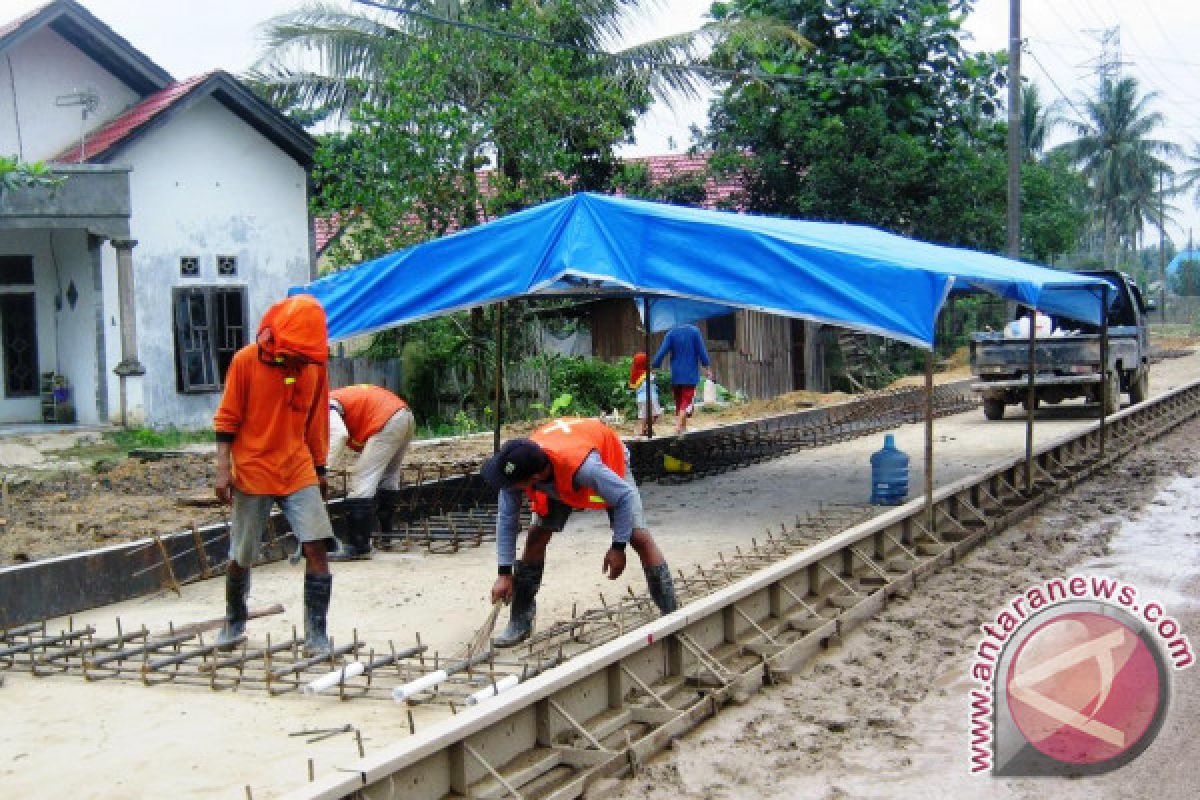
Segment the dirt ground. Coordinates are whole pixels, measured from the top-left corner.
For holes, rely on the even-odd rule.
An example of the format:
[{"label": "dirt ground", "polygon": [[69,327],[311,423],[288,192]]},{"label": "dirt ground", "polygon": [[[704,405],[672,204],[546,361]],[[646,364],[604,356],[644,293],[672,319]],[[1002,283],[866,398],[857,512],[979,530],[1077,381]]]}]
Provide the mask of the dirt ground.
[{"label": "dirt ground", "polygon": [[[222,521],[227,511],[211,504],[214,457],[212,447],[196,446],[153,461],[134,457],[118,459],[95,456],[98,432],[11,439],[0,443],[0,469],[5,473],[0,488],[0,566],[31,561]],[[850,394],[796,391],[775,398],[698,411],[688,427],[695,430],[850,400]],[[415,442],[406,461],[406,465],[476,463],[492,452],[493,433]],[[503,438],[528,434],[534,428],[531,422],[505,426]],[[624,437],[635,437],[640,425],[634,420],[613,424]],[[957,380],[964,376],[958,370],[937,376],[939,381]],[[661,419],[656,432],[670,432],[673,422]],[[334,490],[343,483],[335,477],[332,483]]]},{"label": "dirt ground", "polygon": [[968,774],[968,692],[977,686],[968,675],[980,628],[1012,597],[1044,580],[1079,574],[1104,575],[1126,581],[1162,603],[1195,643],[1200,642],[1200,552],[1196,520],[1200,519],[1200,422],[1193,422],[1155,446],[1138,453],[977,551],[954,569],[932,576],[914,596],[883,612],[797,676],[792,684],[772,689],[705,724],[623,786],[620,800],[735,800],[780,797],[819,798],[823,800],[980,797],[1030,800],[1049,796],[1087,800],[1152,796],[1159,800],[1189,800],[1200,795],[1200,774],[1195,767],[1195,741],[1200,732],[1200,669],[1174,673],[1171,704],[1164,727],[1146,752],[1117,772],[1075,779],[996,778]]},{"label": "dirt ground", "polygon": [[[656,765],[653,782],[664,787],[652,800],[676,796],[698,798],[838,796],[843,775],[871,776],[919,757],[918,738],[925,731],[909,718],[923,712],[929,675],[945,678],[945,718],[929,730],[949,732],[929,752],[950,763],[967,748],[949,726],[966,713],[953,682],[966,672],[960,655],[969,647],[975,624],[997,605],[996,596],[1022,585],[1041,558],[1079,559],[1102,553],[1089,530],[1115,529],[1135,505],[1106,489],[1084,488],[1057,517],[1048,512],[1031,531],[1061,530],[1064,550],[1078,546],[1078,554],[1058,555],[1052,542],[989,550],[996,561],[936,593],[937,605],[899,604],[863,632],[883,637],[855,656],[846,644],[846,660],[796,683],[790,706],[778,692],[767,693],[730,717],[679,746],[705,767]],[[87,683],[75,676],[38,678],[11,672],[0,692],[5,714],[0,730],[0,785],[13,797],[83,797],[116,800],[132,796],[239,797],[248,783],[257,798],[277,797],[306,780],[307,759],[313,759],[318,775],[351,767],[358,757],[352,740],[344,736],[305,746],[288,732],[353,724],[363,732],[368,753],[409,736],[405,713],[391,702],[293,694],[272,698],[258,691],[214,692],[205,687],[167,686],[148,688],[132,682]],[[868,457],[883,441],[880,433],[684,484],[642,487],[650,528],[673,567],[713,564],[718,556],[824,505],[864,506],[870,490]],[[493,546],[451,554],[381,553],[373,561],[335,565],[329,632],[340,642],[354,631],[376,649],[414,644],[416,634],[444,655],[459,651],[487,614],[487,593],[496,573]],[[645,590],[635,559],[616,583],[602,577],[599,564],[609,538],[604,514],[584,514],[551,543],[545,584],[538,598],[540,626],[570,617],[572,607],[599,607],[598,596]],[[937,485],[949,483],[1023,451],[1025,427],[1020,417],[990,423],[975,411],[937,420],[934,466]],[[180,597],[164,592],[75,615],[74,626],[92,624],[109,636],[118,615],[128,628],[144,624],[152,630],[212,618],[223,611],[223,583],[217,580],[188,584]],[[249,624],[251,648],[301,625],[301,568],[279,563],[256,568],[250,599],[252,609],[282,602],[285,613]],[[1157,444],[1148,455],[1163,453],[1161,465],[1119,468],[1115,486],[1142,486],[1196,462],[1200,448],[1171,451]],[[1064,406],[1038,418],[1036,441],[1048,441],[1093,423],[1083,409]],[[1156,365],[1153,392],[1167,391],[1200,379],[1200,359],[1192,357]],[[911,423],[894,430],[897,445],[915,456],[923,445],[923,426]],[[447,713],[444,707],[420,706],[413,710],[418,734]],[[978,605],[970,595],[990,572],[997,583]],[[797,781],[796,792],[766,784],[765,772]],[[724,767],[712,748],[721,746],[744,757]],[[1196,510],[1180,504],[1178,515],[1194,532]],[[840,767],[860,763],[862,747],[882,766]],[[920,458],[913,457],[912,486],[921,486]],[[1188,444],[1200,431],[1192,427],[1174,437]],[[930,627],[944,607],[947,627]],[[938,795],[925,789],[888,796]],[[1180,614],[1186,630],[1200,621]],[[706,735],[718,738],[688,751]],[[752,724],[766,732],[756,740]],[[1160,575],[1146,585],[1165,585]]]}]

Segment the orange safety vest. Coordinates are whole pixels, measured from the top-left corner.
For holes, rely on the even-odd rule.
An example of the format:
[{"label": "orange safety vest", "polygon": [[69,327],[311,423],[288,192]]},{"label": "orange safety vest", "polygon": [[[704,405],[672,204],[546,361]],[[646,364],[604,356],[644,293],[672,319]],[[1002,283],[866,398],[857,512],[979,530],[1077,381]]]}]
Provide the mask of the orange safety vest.
[{"label": "orange safety vest", "polygon": [[[574,476],[592,451],[598,452],[603,463],[620,476],[625,476],[626,467],[624,446],[615,432],[597,419],[563,418],[550,423],[533,433],[529,438],[540,446],[552,464],[554,485],[559,500],[574,509],[601,509],[607,507],[603,499],[590,487],[575,488]],[[544,516],[549,512],[549,496],[530,487],[526,492],[535,513]]]},{"label": "orange safety vest", "polygon": [[341,404],[342,416],[349,436],[347,446],[352,450],[358,452],[362,450],[367,440],[380,431],[397,412],[407,407],[406,402],[390,391],[382,387],[368,384],[358,384],[337,389],[330,392],[330,398]]}]

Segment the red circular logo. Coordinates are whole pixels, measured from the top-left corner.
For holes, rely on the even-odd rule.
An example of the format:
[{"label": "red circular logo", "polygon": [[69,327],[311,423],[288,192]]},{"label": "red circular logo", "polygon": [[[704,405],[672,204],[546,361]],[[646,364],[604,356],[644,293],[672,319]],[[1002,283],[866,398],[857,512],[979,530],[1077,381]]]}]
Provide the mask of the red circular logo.
[{"label": "red circular logo", "polygon": [[1114,758],[1134,747],[1147,732],[1159,708],[1161,688],[1156,658],[1138,634],[1116,618],[1093,612],[1073,612],[1059,615],[1037,627],[1020,645],[1009,666],[1006,688],[1012,718],[1027,741],[1044,754],[1066,764],[1094,764]]}]

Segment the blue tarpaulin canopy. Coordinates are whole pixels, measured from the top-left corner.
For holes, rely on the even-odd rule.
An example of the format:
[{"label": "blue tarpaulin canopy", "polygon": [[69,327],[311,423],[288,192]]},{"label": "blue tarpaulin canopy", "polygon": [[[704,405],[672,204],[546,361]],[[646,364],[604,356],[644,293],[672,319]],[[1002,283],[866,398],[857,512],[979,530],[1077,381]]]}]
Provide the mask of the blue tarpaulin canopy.
[{"label": "blue tarpaulin canopy", "polygon": [[553,201],[364,263],[292,290],[313,294],[327,310],[331,339],[340,339],[498,301],[538,295],[645,295],[656,299],[651,302],[652,327],[657,330],[687,318],[696,319],[735,309],[748,309],[828,323],[894,338],[929,349],[933,345],[937,315],[951,288],[983,290],[1057,316],[1099,324],[1101,279],[1035,266],[998,256],[924,243],[864,226],[802,221],[700,209],[586,193]]}]

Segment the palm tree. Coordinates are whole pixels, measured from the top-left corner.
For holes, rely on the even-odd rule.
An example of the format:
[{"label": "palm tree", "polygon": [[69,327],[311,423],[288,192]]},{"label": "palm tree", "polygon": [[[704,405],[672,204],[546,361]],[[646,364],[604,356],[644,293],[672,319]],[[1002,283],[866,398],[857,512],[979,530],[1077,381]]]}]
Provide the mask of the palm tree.
[{"label": "palm tree", "polygon": [[1094,200],[1100,212],[1106,265],[1113,266],[1118,239],[1137,234],[1142,229],[1142,221],[1151,215],[1148,197],[1152,197],[1160,175],[1171,175],[1174,171],[1165,159],[1177,157],[1182,153],[1177,144],[1149,137],[1164,124],[1163,114],[1148,109],[1159,94],[1152,92],[1141,96],[1136,78],[1124,77],[1114,81],[1105,79],[1097,96],[1083,100],[1085,119],[1073,123],[1079,138],[1057,148],[1082,170],[1090,185]]},{"label": "palm tree", "polygon": [[1023,156],[1026,161],[1035,161],[1042,156],[1047,135],[1063,122],[1059,114],[1059,104],[1057,100],[1048,105],[1042,104],[1037,84],[1030,83],[1023,85],[1020,110]]},{"label": "palm tree", "polygon": [[1194,197],[1195,206],[1200,207],[1200,142],[1192,141],[1192,151],[1183,157],[1188,167],[1181,172],[1179,184],[1181,191],[1196,190]]},{"label": "palm tree", "polygon": [[[344,115],[362,101],[383,102],[379,77],[386,55],[449,23],[468,23],[477,15],[503,11],[514,4],[509,0],[393,0],[351,7],[317,0],[296,11],[281,14],[264,23],[266,50],[246,77],[277,105]],[[638,73],[657,98],[669,101],[673,96],[696,97],[704,83],[700,73],[687,70],[644,70],[652,62],[693,60],[697,37],[687,33],[650,41],[621,51],[610,63],[614,73]],[[575,0],[573,17],[555,30],[555,40],[563,45],[599,51],[620,37],[632,14],[660,0]],[[380,10],[377,5],[390,5],[395,11]]]}]

